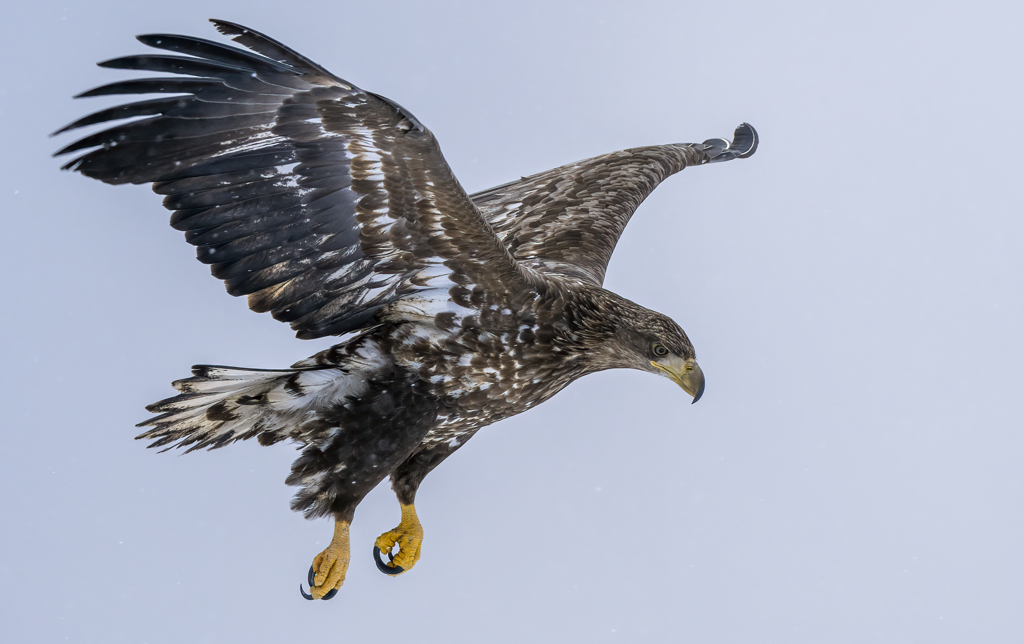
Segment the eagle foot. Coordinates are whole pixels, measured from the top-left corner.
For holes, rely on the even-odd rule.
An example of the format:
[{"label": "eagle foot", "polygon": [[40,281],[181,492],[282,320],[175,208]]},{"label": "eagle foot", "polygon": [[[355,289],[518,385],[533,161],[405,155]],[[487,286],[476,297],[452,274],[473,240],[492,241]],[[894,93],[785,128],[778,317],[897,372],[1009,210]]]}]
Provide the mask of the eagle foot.
[{"label": "eagle foot", "polygon": [[[400,524],[394,529],[384,533],[377,538],[374,548],[374,558],[378,569],[385,574],[396,576],[411,569],[419,560],[421,553],[421,546],[423,538],[423,530],[415,511],[414,504],[401,505],[402,516]],[[385,563],[381,556],[382,551],[388,554],[389,562]],[[399,547],[397,555],[392,552],[395,546]]]},{"label": "eagle foot", "polygon": [[306,594],[300,583],[300,592],[306,600],[323,599],[330,599],[334,597],[343,583],[345,578],[350,559],[349,536],[349,524],[345,521],[336,521],[334,536],[330,545],[322,552],[315,557],[308,573],[307,580],[310,587],[310,592]]}]

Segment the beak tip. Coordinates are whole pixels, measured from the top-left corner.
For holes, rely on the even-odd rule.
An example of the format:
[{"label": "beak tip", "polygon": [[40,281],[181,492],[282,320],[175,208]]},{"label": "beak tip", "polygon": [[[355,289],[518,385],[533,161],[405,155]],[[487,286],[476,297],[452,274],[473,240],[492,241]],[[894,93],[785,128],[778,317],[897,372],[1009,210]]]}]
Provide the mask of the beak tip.
[{"label": "beak tip", "polygon": [[692,400],[691,404],[695,404],[696,402],[700,400],[704,392],[705,386],[705,381],[702,372],[701,374],[698,388]]}]

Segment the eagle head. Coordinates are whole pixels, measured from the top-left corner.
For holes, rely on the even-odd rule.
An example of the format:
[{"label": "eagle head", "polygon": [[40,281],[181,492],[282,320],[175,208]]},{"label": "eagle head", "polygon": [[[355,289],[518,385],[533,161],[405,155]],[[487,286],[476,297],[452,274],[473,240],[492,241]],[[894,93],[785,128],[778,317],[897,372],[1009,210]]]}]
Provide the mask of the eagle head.
[{"label": "eagle head", "polygon": [[601,333],[593,334],[592,361],[598,369],[615,368],[632,368],[650,372],[670,379],[692,396],[694,404],[703,395],[705,384],[704,375],[696,360],[694,348],[683,329],[669,317],[643,307],[604,290],[597,306],[601,320]]}]

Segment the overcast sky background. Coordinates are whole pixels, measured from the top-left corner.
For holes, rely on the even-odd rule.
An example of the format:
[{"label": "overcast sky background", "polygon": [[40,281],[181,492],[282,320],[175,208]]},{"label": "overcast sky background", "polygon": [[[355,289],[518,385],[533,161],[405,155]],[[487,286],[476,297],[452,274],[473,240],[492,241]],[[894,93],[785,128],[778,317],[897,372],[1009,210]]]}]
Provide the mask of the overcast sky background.
[{"label": "overcast sky background", "polygon": [[[1006,2],[460,2],[40,1],[23,4],[0,21],[2,154],[0,160],[3,265],[0,629],[7,641],[139,643],[346,641],[496,642],[931,643],[1024,641],[1024,441],[1020,421],[1024,394],[1024,258],[1021,4]],[[331,539],[332,525],[289,512],[285,478],[295,450],[244,443],[210,453],[157,453],[132,440],[146,404],[165,397],[196,362],[280,369],[330,344],[296,341],[287,327],[225,295],[146,187],[111,187],[64,172],[50,154],[73,139],[45,135],[110,101],[70,99],[73,94],[132,74],[97,68],[94,62],[146,50],[133,35],[169,31],[216,39],[207,17],[236,21],[268,33],[359,85],[400,102],[433,130],[457,175],[471,192],[581,158],[632,146],[728,137],[742,120],[758,128],[762,145],[752,159],[686,170],[661,186],[641,207],[612,259],[606,287],[678,320],[695,344],[708,385],[698,406],[668,380],[625,370],[587,377],[537,409],[486,429],[425,481],[416,504],[426,531],[422,561],[397,580],[377,573],[370,554],[374,538],[398,522],[398,506],[385,483],[363,501],[352,528],[353,558],[345,586],[332,602],[305,602],[297,591],[312,558]]]}]

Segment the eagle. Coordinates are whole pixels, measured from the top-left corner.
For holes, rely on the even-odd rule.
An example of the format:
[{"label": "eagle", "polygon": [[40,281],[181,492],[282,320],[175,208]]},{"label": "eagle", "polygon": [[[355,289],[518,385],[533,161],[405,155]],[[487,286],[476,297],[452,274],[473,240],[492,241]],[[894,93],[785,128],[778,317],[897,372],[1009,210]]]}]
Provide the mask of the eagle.
[{"label": "eagle", "polygon": [[632,214],[661,181],[685,168],[752,156],[758,145],[757,131],[744,122],[731,140],[637,147],[578,161],[469,196],[453,174],[433,134],[408,110],[392,100],[357,87],[272,38],[235,23],[213,19],[215,29],[246,49],[186,35],[138,35],[138,41],[162,52],[111,59],[99,66],[164,74],[109,83],[76,96],[157,95],[99,111],[67,125],[55,134],[98,124],[109,124],[54,154],[80,153],[62,168],[111,184],[150,184],[172,213],[170,221],[233,296],[246,296],[249,308],[290,324],[300,340],[340,335],[337,344],[283,370],[194,365],[192,376],[172,383],[179,394],[146,407],[154,416],[139,425],[151,447],[211,449],[254,437],[262,446],[292,440],[302,448],[285,482],[298,488],[290,507],[310,518],[333,516],[334,537],[309,568],[307,599],[330,599],[343,584],[350,559],[349,529],[357,504],[387,476],[401,508],[401,523],[374,541],[376,566],[392,576],[410,570],[420,558],[423,531],[413,504],[423,479],[483,427],[538,406],[581,376],[615,367],[636,369],[669,378],[698,401],[706,384],[691,341],[677,322],[602,288],[609,257]]}]

